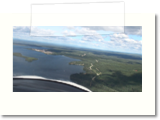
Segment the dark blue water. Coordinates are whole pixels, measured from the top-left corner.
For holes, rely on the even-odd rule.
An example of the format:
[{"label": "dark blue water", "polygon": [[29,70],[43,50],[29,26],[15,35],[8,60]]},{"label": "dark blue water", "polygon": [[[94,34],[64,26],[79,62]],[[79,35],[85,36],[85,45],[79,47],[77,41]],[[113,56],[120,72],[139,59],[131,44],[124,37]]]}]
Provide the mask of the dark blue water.
[{"label": "dark blue water", "polygon": [[86,72],[83,70],[83,66],[73,65],[69,65],[69,62],[76,61],[80,61],[80,60],[67,57],[63,55],[49,55],[31,50],[25,49],[28,48],[46,49],[48,48],[41,47],[25,46],[13,45],[13,52],[21,53],[22,55],[30,57],[38,58],[39,59],[31,62],[25,61],[25,59],[20,57],[14,56],[13,57],[13,75],[33,75],[40,76],[48,78],[64,80],[70,81],[70,75],[75,73]]}]

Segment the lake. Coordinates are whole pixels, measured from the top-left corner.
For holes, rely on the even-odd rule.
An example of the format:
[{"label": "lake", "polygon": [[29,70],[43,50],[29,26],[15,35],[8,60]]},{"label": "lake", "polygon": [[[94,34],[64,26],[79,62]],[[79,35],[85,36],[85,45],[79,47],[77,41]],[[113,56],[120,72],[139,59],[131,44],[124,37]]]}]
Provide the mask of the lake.
[{"label": "lake", "polygon": [[40,52],[32,51],[34,50],[29,50],[26,48],[43,49],[48,49],[47,47],[31,46],[25,46],[17,45],[13,45],[13,52],[20,53],[24,56],[37,58],[38,60],[33,61],[31,62],[25,61],[25,59],[20,57],[14,56],[13,57],[13,74],[14,76],[21,75],[33,75],[40,76],[48,78],[57,79],[61,80],[70,81],[70,75],[76,73],[84,73],[83,66],[75,65],[69,65],[70,62],[75,61],[80,61],[80,60],[67,57],[63,55],[48,55]]}]

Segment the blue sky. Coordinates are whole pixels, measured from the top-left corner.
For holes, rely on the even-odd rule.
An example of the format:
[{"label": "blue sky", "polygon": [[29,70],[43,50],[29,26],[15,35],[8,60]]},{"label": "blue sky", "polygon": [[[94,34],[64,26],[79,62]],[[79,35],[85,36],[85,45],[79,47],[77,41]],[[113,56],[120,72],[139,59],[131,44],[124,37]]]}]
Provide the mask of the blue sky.
[{"label": "blue sky", "polygon": [[141,54],[142,52],[142,27],[140,26],[124,26],[126,27],[118,26],[36,26],[32,27],[28,26],[14,26],[13,29],[13,38],[24,39],[30,41],[36,41],[54,44],[67,45],[76,47],[82,47],[99,49],[106,50],[116,51],[120,52],[135,53]]},{"label": "blue sky", "polygon": [[132,39],[140,41],[142,40],[142,36],[134,35],[129,35],[129,38]]}]

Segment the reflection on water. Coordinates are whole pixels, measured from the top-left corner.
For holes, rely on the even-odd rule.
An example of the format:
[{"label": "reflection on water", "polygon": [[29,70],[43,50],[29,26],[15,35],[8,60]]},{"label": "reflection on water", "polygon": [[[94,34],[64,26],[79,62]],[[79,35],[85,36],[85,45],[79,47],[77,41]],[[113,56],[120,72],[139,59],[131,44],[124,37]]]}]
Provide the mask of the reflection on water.
[{"label": "reflection on water", "polygon": [[44,77],[48,78],[64,80],[70,80],[70,75],[75,73],[86,72],[83,70],[83,66],[73,65],[69,65],[69,62],[75,61],[79,61],[81,60],[71,58],[61,55],[47,55],[43,53],[38,52],[26,49],[27,48],[43,49],[47,49],[43,47],[37,47],[23,46],[13,45],[13,52],[21,53],[22,55],[32,57],[39,59],[38,60],[30,62],[27,61],[23,58],[15,56],[13,56],[13,75],[35,75]]}]

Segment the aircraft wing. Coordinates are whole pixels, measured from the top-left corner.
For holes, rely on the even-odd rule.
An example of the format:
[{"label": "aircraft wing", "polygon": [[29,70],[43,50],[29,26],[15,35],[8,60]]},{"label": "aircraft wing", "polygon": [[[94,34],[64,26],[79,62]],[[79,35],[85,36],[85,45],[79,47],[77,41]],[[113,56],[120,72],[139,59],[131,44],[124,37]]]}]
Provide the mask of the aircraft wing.
[{"label": "aircraft wing", "polygon": [[51,79],[46,78],[37,76],[14,76],[13,79],[13,92],[92,92],[87,88],[78,84],[72,82],[59,80]]}]

